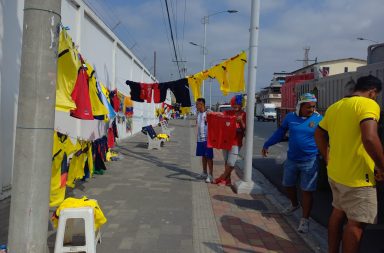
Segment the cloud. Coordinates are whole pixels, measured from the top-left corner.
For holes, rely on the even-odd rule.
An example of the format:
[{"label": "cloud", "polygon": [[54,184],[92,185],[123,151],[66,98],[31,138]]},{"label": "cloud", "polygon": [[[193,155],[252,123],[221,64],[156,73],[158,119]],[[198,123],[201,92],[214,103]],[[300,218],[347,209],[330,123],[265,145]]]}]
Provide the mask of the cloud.
[{"label": "cloud", "polygon": [[[267,86],[272,78],[273,73],[283,70],[292,71],[302,66],[302,62],[295,61],[304,57],[303,47],[308,46],[312,47],[309,54],[311,59],[317,57],[320,61],[351,57],[366,59],[367,41],[357,41],[356,37],[363,37],[378,41],[384,41],[384,33],[382,33],[384,0],[322,0],[267,0],[261,2],[257,84],[257,89]],[[171,10],[172,26],[177,15],[178,40],[176,42],[180,52],[179,58],[186,61],[187,73],[195,73],[202,70],[202,55],[199,48],[192,46],[188,42],[203,43],[204,32],[201,18],[206,15],[220,11],[234,9],[240,11],[235,14],[222,13],[211,17],[207,26],[207,42],[208,54],[206,58],[207,65],[217,63],[220,59],[234,55],[244,49],[248,49],[251,4],[251,0],[196,0],[190,1],[168,0]],[[130,41],[134,40],[136,44],[133,50],[144,62],[149,70],[153,64],[153,51],[157,51],[157,76],[160,81],[165,81],[178,78],[178,72],[174,60],[173,46],[170,41],[168,22],[166,15],[161,6],[165,7],[163,0],[155,1],[144,0],[140,1],[133,1],[109,0],[108,4],[112,9],[114,18],[121,20],[122,26],[119,31]],[[188,4],[186,10],[184,31],[182,30],[184,17],[184,3]],[[94,0],[102,5],[106,1],[100,0]]]}]

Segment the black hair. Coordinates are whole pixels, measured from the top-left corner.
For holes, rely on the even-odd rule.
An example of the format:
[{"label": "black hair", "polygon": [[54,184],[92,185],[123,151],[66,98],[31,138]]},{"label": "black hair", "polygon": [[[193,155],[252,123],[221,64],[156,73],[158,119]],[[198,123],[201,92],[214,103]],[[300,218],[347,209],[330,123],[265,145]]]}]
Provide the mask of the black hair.
[{"label": "black hair", "polygon": [[382,89],[382,84],[381,80],[376,77],[372,76],[373,75],[369,75],[367,76],[359,77],[354,87],[354,91],[368,91],[374,89],[376,89],[377,92],[380,92]]},{"label": "black hair", "polygon": [[205,106],[205,99],[203,98],[199,98],[195,101],[198,102],[202,102]]}]

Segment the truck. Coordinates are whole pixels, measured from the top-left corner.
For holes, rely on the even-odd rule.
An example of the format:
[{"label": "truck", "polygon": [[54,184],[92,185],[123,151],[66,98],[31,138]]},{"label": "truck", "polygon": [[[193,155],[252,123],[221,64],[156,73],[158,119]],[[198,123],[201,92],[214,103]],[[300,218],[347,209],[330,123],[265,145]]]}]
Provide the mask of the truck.
[{"label": "truck", "polygon": [[276,105],[272,103],[256,103],[256,106],[255,115],[258,121],[262,120],[263,121],[271,121],[275,122],[277,114],[276,113]]}]

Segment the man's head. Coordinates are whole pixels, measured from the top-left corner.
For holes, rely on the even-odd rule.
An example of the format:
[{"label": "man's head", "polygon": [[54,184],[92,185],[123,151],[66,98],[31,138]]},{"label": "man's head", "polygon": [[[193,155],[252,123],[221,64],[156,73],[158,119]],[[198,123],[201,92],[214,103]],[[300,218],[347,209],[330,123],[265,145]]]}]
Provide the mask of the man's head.
[{"label": "man's head", "polygon": [[205,110],[205,99],[203,98],[198,98],[196,101],[196,109],[200,112],[204,112]]},{"label": "man's head", "polygon": [[232,98],[230,102],[232,108],[236,111],[240,111],[243,107],[244,101],[244,97],[241,95],[237,95],[233,97]]},{"label": "man's head", "polygon": [[306,94],[301,95],[297,104],[296,110],[296,114],[299,116],[304,117],[309,117],[314,113],[316,105],[317,100],[314,94],[308,93],[304,93]]},{"label": "man's head", "polygon": [[354,93],[359,93],[359,95],[375,100],[382,89],[382,82],[377,78],[371,75],[367,75],[369,76],[364,76],[359,78],[354,88]]}]

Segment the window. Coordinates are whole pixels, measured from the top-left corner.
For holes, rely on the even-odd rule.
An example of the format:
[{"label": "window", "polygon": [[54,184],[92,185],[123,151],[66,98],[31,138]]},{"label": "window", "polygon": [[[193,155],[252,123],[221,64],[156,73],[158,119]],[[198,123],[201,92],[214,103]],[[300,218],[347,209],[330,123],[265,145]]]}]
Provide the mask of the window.
[{"label": "window", "polygon": [[344,67],[344,72],[348,72],[348,67]]}]

